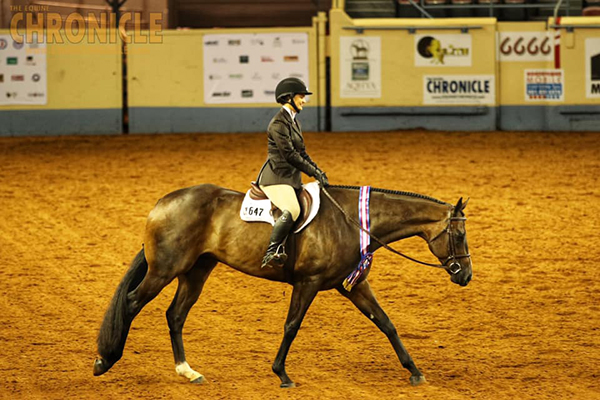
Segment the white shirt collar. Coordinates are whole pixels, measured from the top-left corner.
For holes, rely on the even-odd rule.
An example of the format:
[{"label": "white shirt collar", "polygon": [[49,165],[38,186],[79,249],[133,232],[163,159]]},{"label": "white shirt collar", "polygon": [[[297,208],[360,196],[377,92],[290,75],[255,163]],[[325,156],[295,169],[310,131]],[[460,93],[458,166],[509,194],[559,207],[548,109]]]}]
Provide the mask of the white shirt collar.
[{"label": "white shirt collar", "polygon": [[297,113],[293,110],[289,109],[289,108],[284,106],[284,107],[281,108],[285,109],[292,118],[293,121],[295,121],[295,117]]}]

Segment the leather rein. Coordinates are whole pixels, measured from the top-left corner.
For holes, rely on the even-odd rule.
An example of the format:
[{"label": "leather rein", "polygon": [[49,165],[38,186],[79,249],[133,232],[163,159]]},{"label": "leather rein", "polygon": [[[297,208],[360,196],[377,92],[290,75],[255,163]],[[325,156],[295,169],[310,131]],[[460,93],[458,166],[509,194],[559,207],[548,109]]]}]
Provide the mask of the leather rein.
[{"label": "leather rein", "polygon": [[463,258],[470,258],[470,253],[455,255],[455,250],[453,236],[450,229],[450,225],[452,221],[466,221],[466,217],[450,217],[448,223],[447,227],[426,243],[430,244],[439,238],[443,233],[447,233],[449,238],[448,245],[450,255],[440,264],[434,264],[418,260],[402,253],[392,248],[370,232],[362,227],[355,219],[351,217],[333,197],[329,193],[325,187],[321,186],[321,189],[329,199],[343,214],[346,218],[362,231],[366,233],[374,240],[383,247],[393,253],[419,264],[432,267],[444,269],[454,275],[459,273],[463,267],[456,260]]}]

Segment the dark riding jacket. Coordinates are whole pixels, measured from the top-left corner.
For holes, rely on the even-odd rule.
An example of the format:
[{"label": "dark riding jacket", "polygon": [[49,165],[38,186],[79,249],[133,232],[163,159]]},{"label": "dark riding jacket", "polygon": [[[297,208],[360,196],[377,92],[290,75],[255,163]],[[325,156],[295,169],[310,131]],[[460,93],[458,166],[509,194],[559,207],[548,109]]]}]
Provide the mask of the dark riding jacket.
[{"label": "dark riding jacket", "polygon": [[316,164],[307,154],[299,121],[294,121],[287,111],[282,108],[274,117],[270,122],[267,129],[268,143],[268,157],[259,174],[258,180],[258,184],[266,186],[280,184],[288,184],[296,189],[300,189],[302,184],[301,175],[301,171],[314,178],[318,168]]}]

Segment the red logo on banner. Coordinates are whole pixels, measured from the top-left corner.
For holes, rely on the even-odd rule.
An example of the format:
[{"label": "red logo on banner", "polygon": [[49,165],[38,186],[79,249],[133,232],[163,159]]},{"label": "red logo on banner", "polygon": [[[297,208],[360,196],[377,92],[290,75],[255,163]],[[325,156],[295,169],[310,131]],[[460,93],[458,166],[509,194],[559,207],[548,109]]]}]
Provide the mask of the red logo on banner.
[{"label": "red logo on banner", "polygon": [[530,38],[527,43],[523,37],[517,37],[513,44],[512,37],[506,37],[502,42],[500,46],[500,51],[502,54],[507,56],[512,54],[521,55],[525,54],[534,55],[542,54],[547,56],[552,50],[549,42],[548,36],[539,42],[537,37]]}]

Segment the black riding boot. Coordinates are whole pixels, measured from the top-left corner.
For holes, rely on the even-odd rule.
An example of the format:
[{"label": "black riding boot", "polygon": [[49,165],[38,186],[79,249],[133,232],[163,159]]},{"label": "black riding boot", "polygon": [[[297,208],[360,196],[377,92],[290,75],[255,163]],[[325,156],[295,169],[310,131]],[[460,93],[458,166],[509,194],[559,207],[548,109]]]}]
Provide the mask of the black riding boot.
[{"label": "black riding boot", "polygon": [[283,213],[275,223],[267,250],[266,254],[263,259],[261,267],[262,269],[266,266],[273,267],[282,267],[285,263],[287,259],[287,255],[285,253],[284,243],[294,223],[294,221],[290,212],[286,210]]}]

